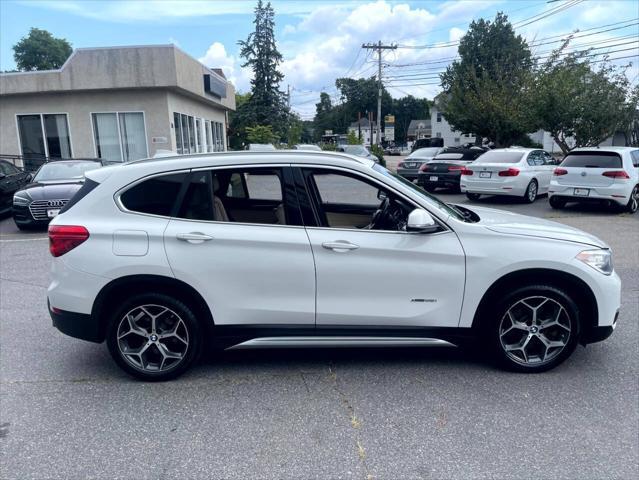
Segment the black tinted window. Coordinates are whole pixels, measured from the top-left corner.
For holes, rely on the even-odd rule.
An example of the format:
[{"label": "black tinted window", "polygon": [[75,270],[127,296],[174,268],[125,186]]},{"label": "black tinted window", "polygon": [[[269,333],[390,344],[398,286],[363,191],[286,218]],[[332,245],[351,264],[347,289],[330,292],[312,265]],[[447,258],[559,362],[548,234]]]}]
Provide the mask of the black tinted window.
[{"label": "black tinted window", "polygon": [[164,216],[170,216],[174,205],[186,176],[184,173],[154,177],[139,183],[122,194],[120,198],[124,207],[131,211]]},{"label": "black tinted window", "polygon": [[633,164],[633,166],[639,168],[639,150],[636,150],[631,152],[631,156]]},{"label": "black tinted window", "polygon": [[561,165],[563,167],[597,168],[622,168],[622,159],[618,154],[611,152],[572,152],[567,155]]}]

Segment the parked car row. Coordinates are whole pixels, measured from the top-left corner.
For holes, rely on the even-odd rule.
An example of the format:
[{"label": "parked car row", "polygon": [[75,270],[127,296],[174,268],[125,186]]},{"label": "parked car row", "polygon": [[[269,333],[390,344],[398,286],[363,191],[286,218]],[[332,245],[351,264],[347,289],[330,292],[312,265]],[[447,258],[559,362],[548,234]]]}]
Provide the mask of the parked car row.
[{"label": "parked car row", "polygon": [[513,196],[531,204],[539,195],[548,194],[551,208],[563,208],[568,202],[607,202],[633,213],[639,209],[639,149],[631,147],[579,148],[571,151],[560,163],[544,150],[515,147],[491,150],[451,148],[447,149],[426,148],[418,150],[398,164],[397,173],[410,181],[415,181],[428,191],[432,192],[439,188],[448,188],[465,193],[470,200],[477,200],[483,195]]}]

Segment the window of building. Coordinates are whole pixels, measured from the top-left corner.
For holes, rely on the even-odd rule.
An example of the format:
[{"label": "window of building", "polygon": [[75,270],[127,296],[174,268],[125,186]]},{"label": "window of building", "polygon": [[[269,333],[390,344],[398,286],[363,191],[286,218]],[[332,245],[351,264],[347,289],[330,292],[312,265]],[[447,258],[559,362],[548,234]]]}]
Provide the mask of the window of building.
[{"label": "window of building", "polygon": [[223,134],[224,130],[223,123],[174,112],[174,125],[176,140],[176,150],[178,154],[198,153],[224,151],[224,143]]},{"label": "window of building", "polygon": [[196,117],[195,122],[196,139],[197,147],[197,151],[198,153],[202,153],[205,151],[203,143],[202,126],[202,119]]},{"label": "window of building", "polygon": [[72,158],[68,122],[66,114],[34,114],[30,115],[17,115],[18,126],[22,155],[27,158],[51,157],[52,158]]},{"label": "window of building", "polygon": [[112,113],[92,113],[94,136],[97,157],[116,162],[126,162],[148,157],[147,143],[145,129],[144,116],[142,112],[116,112]]},{"label": "window of building", "polygon": [[441,123],[442,121],[442,114],[441,112],[437,112],[436,117],[436,122]]},{"label": "window of building", "polygon": [[179,173],[155,177],[146,180],[134,186],[123,193],[120,198],[122,205],[128,210],[135,212],[165,216],[170,216],[174,205],[176,201],[182,185],[186,177],[187,173]]},{"label": "window of building", "polygon": [[441,138],[442,136],[441,132],[436,132],[436,136],[437,138]]},{"label": "window of building", "polygon": [[460,143],[460,139],[459,137],[455,137],[454,139],[454,143],[458,143],[456,144]]}]

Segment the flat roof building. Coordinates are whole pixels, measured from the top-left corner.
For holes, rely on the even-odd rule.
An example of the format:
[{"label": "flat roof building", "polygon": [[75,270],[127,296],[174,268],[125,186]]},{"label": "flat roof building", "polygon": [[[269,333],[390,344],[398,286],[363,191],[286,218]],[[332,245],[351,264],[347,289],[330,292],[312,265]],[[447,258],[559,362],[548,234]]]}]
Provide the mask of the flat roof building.
[{"label": "flat roof building", "polygon": [[228,112],[235,109],[235,89],[219,69],[208,68],[173,45],[76,49],[59,70],[9,73],[0,74],[0,155],[16,155],[26,159],[55,158],[101,158],[118,163],[152,156],[165,149],[181,154],[226,150]]}]

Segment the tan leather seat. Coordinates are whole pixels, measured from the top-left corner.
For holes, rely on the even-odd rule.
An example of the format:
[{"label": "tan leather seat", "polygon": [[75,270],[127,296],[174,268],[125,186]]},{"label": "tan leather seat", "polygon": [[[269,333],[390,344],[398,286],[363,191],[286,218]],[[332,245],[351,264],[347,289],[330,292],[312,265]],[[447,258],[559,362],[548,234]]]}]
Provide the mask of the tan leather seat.
[{"label": "tan leather seat", "polygon": [[215,175],[213,177],[213,198],[214,220],[219,221],[228,222],[229,220],[226,210],[222,201],[216,194],[220,188],[219,181]]}]

